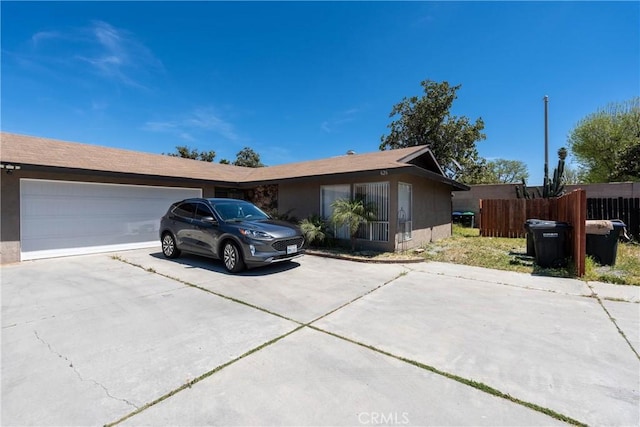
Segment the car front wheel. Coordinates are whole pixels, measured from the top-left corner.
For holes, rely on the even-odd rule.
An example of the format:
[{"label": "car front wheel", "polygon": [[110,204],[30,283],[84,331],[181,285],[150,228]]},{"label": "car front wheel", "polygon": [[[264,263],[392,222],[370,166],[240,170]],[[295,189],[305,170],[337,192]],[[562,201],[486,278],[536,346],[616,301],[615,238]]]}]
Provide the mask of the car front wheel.
[{"label": "car front wheel", "polygon": [[223,262],[227,270],[232,273],[236,273],[242,271],[244,268],[244,263],[242,259],[242,256],[236,244],[232,242],[225,242],[223,250]]},{"label": "car front wheel", "polygon": [[162,251],[164,256],[171,259],[176,258],[180,255],[180,251],[177,247],[174,237],[169,233],[164,233],[162,240]]}]

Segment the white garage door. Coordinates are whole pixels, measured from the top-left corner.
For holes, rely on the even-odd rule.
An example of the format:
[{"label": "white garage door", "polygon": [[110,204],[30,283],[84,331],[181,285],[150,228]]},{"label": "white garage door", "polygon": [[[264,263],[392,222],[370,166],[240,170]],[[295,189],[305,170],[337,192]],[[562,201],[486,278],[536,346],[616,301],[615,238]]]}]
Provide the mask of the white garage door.
[{"label": "white garage door", "polygon": [[186,188],[90,183],[26,179],[20,179],[20,189],[21,259],[24,260],[149,247],[159,244],[158,232],[160,219],[166,212],[171,203],[188,197],[201,197],[202,191],[198,188]]}]

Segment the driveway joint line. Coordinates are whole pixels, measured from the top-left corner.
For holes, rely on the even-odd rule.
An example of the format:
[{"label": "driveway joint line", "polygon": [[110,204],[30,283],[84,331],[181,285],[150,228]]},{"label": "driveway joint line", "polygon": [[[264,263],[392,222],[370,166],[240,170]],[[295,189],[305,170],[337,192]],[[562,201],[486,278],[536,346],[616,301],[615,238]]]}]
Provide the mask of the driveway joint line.
[{"label": "driveway joint line", "polygon": [[138,408],[139,407],[126,399],[113,396],[105,386],[99,382],[93,379],[89,378],[87,379],[83,378],[71,359],[54,350],[51,345],[40,336],[36,330],[33,330],[34,334],[37,340],[46,345],[51,353],[63,359],[69,363],[69,368],[71,368],[77,377],[83,382],[90,382],[101,388],[108,397],[115,400],[121,401],[134,408]]},{"label": "driveway joint line", "polygon": [[[412,272],[421,273],[432,275],[450,277],[448,278],[464,279],[472,281],[504,286],[520,289],[523,289],[551,293],[560,295],[573,296],[587,298],[591,298],[594,296],[591,294],[577,294],[569,293],[551,289],[545,289],[528,286],[522,286],[516,285],[509,283],[497,281],[492,281],[470,277],[440,273],[417,270],[411,270]],[[630,302],[629,300],[624,302]]]},{"label": "driveway joint line", "polygon": [[171,391],[140,407],[136,407],[136,410],[113,422],[105,424],[104,427],[111,427],[117,425],[165,400],[182,391],[187,389],[233,364],[287,337],[304,328],[307,325],[300,325],[290,331],[282,335],[272,339],[256,347],[229,361],[222,364],[187,382],[181,386]]},{"label": "driveway joint line", "polygon": [[305,326],[309,326],[314,323],[342,309],[363,298],[382,288],[391,283],[395,281],[408,273],[404,271],[387,281],[373,288],[362,294],[343,304],[338,307],[333,309],[326,313],[306,323]]},{"label": "driveway joint line", "polygon": [[625,334],[622,330],[618,325],[614,317],[613,317],[605,306],[602,300],[587,281],[587,285],[591,289],[593,296],[598,302],[606,314],[609,319],[613,324],[617,330],[629,347],[639,361],[640,361],[640,355],[636,349],[633,346]]},{"label": "driveway joint line", "polygon": [[144,270],[149,272],[183,284],[183,285],[200,290],[227,300],[233,302],[258,310],[263,312],[295,323],[299,325],[303,325],[306,323],[295,320],[280,314],[230,296],[219,293],[203,287],[166,274],[158,272],[152,269],[148,269],[140,265],[119,257],[113,259]]},{"label": "driveway joint line", "polygon": [[314,330],[331,336],[395,359],[433,373],[494,396],[502,398],[553,418],[575,426],[587,427],[587,424],[560,413],[548,408],[518,398],[483,383],[441,370],[430,365],[400,356],[394,354],[378,348],[320,328],[309,324],[307,327]]}]

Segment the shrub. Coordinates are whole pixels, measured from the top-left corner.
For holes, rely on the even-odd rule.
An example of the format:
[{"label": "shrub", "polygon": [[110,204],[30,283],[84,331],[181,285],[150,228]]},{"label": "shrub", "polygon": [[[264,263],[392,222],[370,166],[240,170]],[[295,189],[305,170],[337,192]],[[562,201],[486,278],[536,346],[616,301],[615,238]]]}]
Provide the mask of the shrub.
[{"label": "shrub", "polygon": [[311,245],[317,246],[322,245],[325,241],[327,237],[327,225],[325,221],[317,215],[313,215],[305,219],[300,222],[300,227],[304,235],[307,242]]}]

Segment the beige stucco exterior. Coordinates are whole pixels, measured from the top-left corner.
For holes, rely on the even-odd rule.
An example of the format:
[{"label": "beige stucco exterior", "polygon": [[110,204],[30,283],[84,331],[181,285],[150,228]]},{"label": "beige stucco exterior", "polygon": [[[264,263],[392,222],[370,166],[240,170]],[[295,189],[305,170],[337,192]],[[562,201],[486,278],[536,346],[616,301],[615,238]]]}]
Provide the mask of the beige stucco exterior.
[{"label": "beige stucco exterior", "polygon": [[[360,241],[359,246],[374,250],[390,251],[411,249],[432,241],[451,236],[451,189],[448,185],[407,174],[394,174],[383,176],[370,174],[370,176],[352,176],[346,175],[322,177],[298,181],[288,180],[278,184],[278,213],[301,219],[320,214],[320,189],[322,185],[352,184],[379,182],[389,182],[389,241]],[[0,229],[0,257],[2,264],[20,261],[20,178],[120,184],[201,188],[204,197],[214,197],[216,188],[212,183],[190,180],[177,180],[159,177],[113,176],[51,171],[17,171],[10,175],[5,173],[0,176],[1,192],[0,204],[2,211]],[[405,240],[398,233],[398,186],[400,182],[412,185],[413,201],[412,224],[412,238]]]},{"label": "beige stucco exterior", "polygon": [[[422,246],[426,243],[451,236],[451,189],[448,185],[407,174],[393,174],[384,176],[354,177],[344,176],[320,178],[312,181],[298,182],[287,182],[279,184],[279,202],[278,211],[300,219],[319,214],[321,201],[320,188],[325,185],[333,185],[346,184],[351,185],[352,189],[354,184],[385,182],[389,182],[389,240],[385,242],[377,241],[359,241],[359,246],[371,249],[387,251],[406,250]],[[413,205],[412,220],[412,238],[407,240],[398,234],[398,183],[412,184]]]}]

